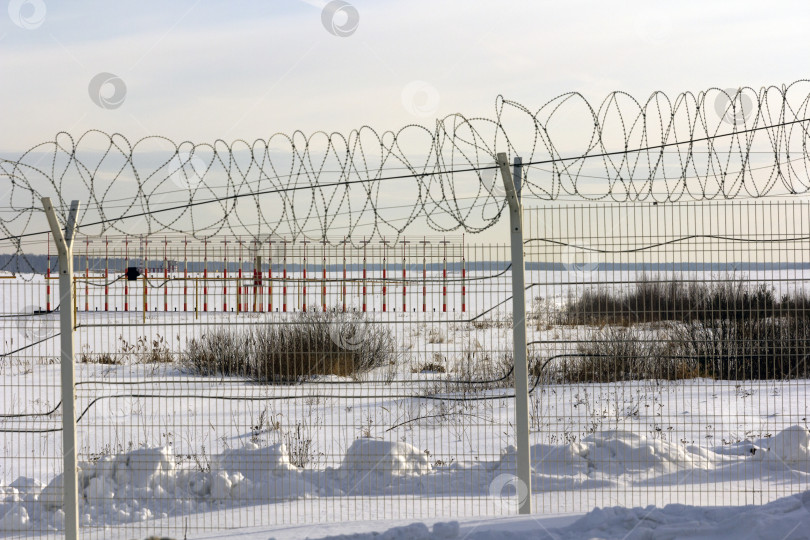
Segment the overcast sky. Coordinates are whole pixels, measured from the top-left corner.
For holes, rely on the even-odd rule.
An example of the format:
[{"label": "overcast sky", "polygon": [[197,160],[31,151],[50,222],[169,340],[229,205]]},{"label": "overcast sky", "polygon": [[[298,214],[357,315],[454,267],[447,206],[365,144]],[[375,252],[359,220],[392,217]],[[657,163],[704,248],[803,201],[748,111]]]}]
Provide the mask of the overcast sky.
[{"label": "overcast sky", "polygon": [[[4,105],[0,147],[4,154],[52,138],[57,131],[79,133],[92,128],[123,133],[132,138],[157,134],[196,141],[266,138],[274,132],[346,131],[367,124],[384,131],[415,122],[431,124],[434,118],[458,111],[468,116],[492,115],[498,93],[535,109],[561,92],[578,91],[598,100],[611,90],[626,90],[642,99],[657,89],[669,92],[789,83],[807,76],[807,30],[810,25],[810,2],[733,1],[521,2],[351,1],[359,20],[350,22],[352,11],[335,13],[335,35],[324,26],[321,1],[98,1],[6,0],[10,14],[0,18],[0,100]],[[88,95],[89,82],[99,73],[114,73],[126,85],[118,108],[100,108]],[[118,100],[112,85],[104,85],[101,94]]]},{"label": "overcast sky", "polygon": [[[417,122],[432,127],[436,118],[458,112],[470,117],[493,117],[498,94],[535,110],[560,93],[577,91],[598,103],[611,90],[625,90],[643,101],[653,91],[677,92],[779,85],[807,77],[807,30],[810,26],[810,2],[706,1],[547,2],[543,1],[458,2],[353,0],[333,13],[320,0],[228,1],[104,1],[6,0],[8,16],[0,16],[0,101],[3,105],[0,156],[12,157],[62,131],[78,135],[90,129],[122,133],[133,141],[150,134],[203,143],[224,140],[267,138],[277,132],[349,131],[367,125],[384,132]],[[577,140],[579,126],[571,126],[571,137]]]}]

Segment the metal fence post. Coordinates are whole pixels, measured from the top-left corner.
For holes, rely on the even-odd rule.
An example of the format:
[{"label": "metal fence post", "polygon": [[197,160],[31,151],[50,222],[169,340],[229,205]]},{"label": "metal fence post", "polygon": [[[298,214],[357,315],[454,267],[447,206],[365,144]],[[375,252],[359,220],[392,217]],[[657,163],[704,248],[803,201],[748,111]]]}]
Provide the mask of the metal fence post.
[{"label": "metal fence post", "polygon": [[528,372],[526,332],[525,280],[523,221],[522,206],[520,198],[520,182],[522,175],[522,158],[514,158],[514,177],[510,174],[508,159],[505,153],[498,153],[497,159],[503,180],[510,211],[510,234],[512,267],[514,370],[515,398],[515,416],[517,447],[517,492],[520,515],[532,513],[530,448],[529,441],[529,413]]},{"label": "metal fence post", "polygon": [[79,208],[79,201],[75,200],[71,202],[69,217],[63,234],[60,224],[49,197],[43,197],[42,202],[58,251],[59,269],[61,361],[61,381],[64,473],[63,474],[63,509],[65,516],[65,539],[70,540],[79,540],[78,482],[76,444],[74,351],[73,335],[74,327],[73,268],[72,245],[77,224],[77,216]]}]

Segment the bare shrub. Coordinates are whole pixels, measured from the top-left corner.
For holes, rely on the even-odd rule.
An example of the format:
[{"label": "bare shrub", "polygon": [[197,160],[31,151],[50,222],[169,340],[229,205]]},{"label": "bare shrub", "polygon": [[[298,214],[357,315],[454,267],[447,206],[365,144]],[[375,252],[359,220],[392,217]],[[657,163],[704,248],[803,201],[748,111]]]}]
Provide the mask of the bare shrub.
[{"label": "bare shrub", "polygon": [[304,415],[303,419],[296,422],[296,425],[285,430],[282,438],[287,450],[288,456],[290,463],[298,467],[302,468],[308,465],[317,465],[324,454],[318,450],[318,448],[315,436],[322,421],[317,416],[313,417],[311,409],[308,414]]},{"label": "bare shrub", "polygon": [[120,361],[117,355],[108,352],[96,353],[91,353],[88,346],[84,346],[80,356],[79,361],[82,363],[92,363],[104,365],[118,365]]},{"label": "bare shrub", "polygon": [[143,353],[141,357],[141,363],[157,364],[160,363],[170,363],[174,361],[168,342],[163,336],[157,335],[154,339],[150,340],[143,338]]},{"label": "bare shrub", "polygon": [[609,382],[650,379],[677,379],[679,374],[690,373],[688,359],[678,357],[674,352],[671,342],[657,335],[635,329],[608,327],[596,333],[593,339],[578,345],[580,355],[565,359],[554,367],[559,378],[566,382]]},{"label": "bare shrub", "polygon": [[250,371],[247,362],[248,345],[244,334],[237,333],[231,330],[217,329],[190,340],[182,356],[183,365],[204,376],[219,376],[242,375],[247,376]]},{"label": "bare shrub", "polygon": [[785,295],[780,301],[776,298],[772,289],[763,284],[752,287],[739,278],[710,283],[684,282],[679,280],[653,279],[642,276],[632,289],[624,292],[595,289],[585,290],[580,297],[571,300],[558,316],[559,324],[600,326],[609,325],[626,326],[632,324],[671,321],[745,320],[783,315],[789,312],[807,312],[802,309],[810,307],[810,301],[802,294],[792,297]]},{"label": "bare shrub", "polygon": [[419,365],[412,369],[412,373],[446,373],[447,370],[443,364],[439,362],[434,361],[432,362],[426,362]]},{"label": "bare shrub", "polygon": [[629,380],[654,379],[671,380],[704,377],[728,380],[757,380],[805,378],[810,376],[810,320],[796,317],[770,317],[758,319],[699,320],[671,325],[663,331],[634,328],[607,327],[595,333],[593,339],[578,345],[578,354],[564,359],[551,367],[547,377],[554,382],[611,382]]},{"label": "bare shrub", "polygon": [[385,325],[368,323],[362,316],[342,313],[309,311],[302,313],[290,323],[254,328],[252,337],[255,344],[255,368],[253,376],[262,381],[293,381],[317,375],[358,376],[376,368],[396,364],[399,356],[394,337]]},{"label": "bare shrub", "polygon": [[358,377],[378,367],[389,367],[397,363],[399,356],[393,335],[385,325],[367,323],[365,319],[358,315],[310,310],[298,314],[291,320],[283,323],[250,327],[242,331],[221,329],[191,341],[183,355],[184,364],[196,372],[205,375],[240,375],[262,382],[296,382],[319,375],[335,375],[343,377]]},{"label": "bare shrub", "polygon": [[700,370],[718,379],[738,380],[749,379],[755,380],[807,378],[810,374],[810,322],[806,318],[786,317],[771,317],[762,319],[703,321],[692,322],[679,328],[674,338],[682,354],[693,357]]},{"label": "bare shrub", "polygon": [[431,344],[441,344],[447,342],[447,337],[444,331],[439,327],[432,326],[428,331],[427,338],[427,342]]}]

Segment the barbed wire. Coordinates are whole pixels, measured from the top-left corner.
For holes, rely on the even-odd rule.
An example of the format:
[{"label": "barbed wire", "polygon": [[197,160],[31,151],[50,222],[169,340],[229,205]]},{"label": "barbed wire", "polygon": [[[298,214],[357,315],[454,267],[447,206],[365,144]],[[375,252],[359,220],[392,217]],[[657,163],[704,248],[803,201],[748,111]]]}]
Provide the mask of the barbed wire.
[{"label": "barbed wire", "polygon": [[247,234],[259,240],[274,236],[321,236],[337,226],[352,240],[361,226],[365,237],[397,238],[417,222],[434,231],[478,233],[495,225],[506,203],[494,157],[500,152],[524,158],[522,195],[538,200],[635,201],[665,202],[804,194],[810,187],[807,156],[810,81],[802,80],[787,86],[682,93],[672,98],[658,91],[642,102],[623,92],[612,92],[596,107],[576,91],[558,96],[533,111],[517,102],[498,97],[493,118],[450,115],[437,121],[433,128],[412,124],[395,131],[379,132],[366,125],[349,133],[276,134],[265,140],[204,143],[176,142],[161,136],[144,137],[133,142],[123,135],[93,130],[75,137],[65,131],[15,157],[0,159],[0,176],[7,192],[0,217],[0,232],[21,254],[23,237],[43,232],[39,198],[50,195],[63,215],[71,198],[83,201],[83,234],[146,234],[183,232],[198,238],[224,234]]}]

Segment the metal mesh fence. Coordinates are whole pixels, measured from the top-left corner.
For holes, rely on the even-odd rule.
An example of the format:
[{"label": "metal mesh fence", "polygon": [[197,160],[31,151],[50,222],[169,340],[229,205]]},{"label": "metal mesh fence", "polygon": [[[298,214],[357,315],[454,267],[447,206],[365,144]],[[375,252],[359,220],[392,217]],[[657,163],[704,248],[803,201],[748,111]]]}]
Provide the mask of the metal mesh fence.
[{"label": "metal mesh fence", "polygon": [[[25,250],[32,271],[0,274],[2,325],[0,436],[2,440],[0,523],[5,535],[59,534],[61,457],[58,310],[75,309],[77,406],[82,534],[87,537],[135,537],[158,533],[177,535],[254,526],[382,518],[414,518],[515,513],[516,508],[510,247],[483,245],[458,237],[401,238],[396,242],[293,241],[272,237],[260,242],[222,236],[199,240],[183,236],[79,238],[74,245],[75,306],[59,306],[53,277],[56,259],[44,242]],[[677,502],[708,505],[760,503],[807,488],[808,446],[806,399],[809,303],[807,293],[810,206],[802,201],[713,204],[552,206],[525,210],[533,497],[537,513],[583,512],[595,506],[631,506]]]},{"label": "metal mesh fence", "polygon": [[532,237],[526,244],[536,311],[532,350],[540,364],[536,371],[543,384],[531,395],[537,477],[538,511],[587,511],[594,506],[642,506],[677,502],[697,505],[760,504],[807,488],[807,401],[810,343],[807,290],[810,207],[806,202],[765,202],[759,201],[661,205],[579,205],[538,208],[527,212]]},{"label": "metal mesh fence", "polygon": [[[511,318],[508,246],[465,245],[462,238],[426,237],[386,242],[288,242],[281,238],[249,244],[227,236],[198,241],[183,237],[137,238],[78,238],[74,246],[78,444],[83,535],[109,537],[111,527],[124,537],[155,531],[196,531],[272,524],[354,519],[499,513],[504,503],[489,494],[493,466],[498,466],[512,438]],[[19,431],[33,427],[52,460],[30,475],[57,488],[61,446],[58,377],[57,305],[46,274],[5,279],[6,335],[20,334],[7,348],[6,365],[25,363],[32,381],[30,393],[7,405],[8,414],[31,413],[35,399],[48,399],[35,419],[4,417],[6,441],[16,440]],[[58,528],[57,503],[47,503],[40,493],[25,528],[39,532]],[[12,455],[7,455],[3,481],[8,485],[22,471]],[[36,339],[28,330],[35,321],[46,340],[22,351],[7,353]],[[7,368],[6,389],[19,387],[18,371]],[[34,382],[48,376],[57,382],[47,391]]]}]

